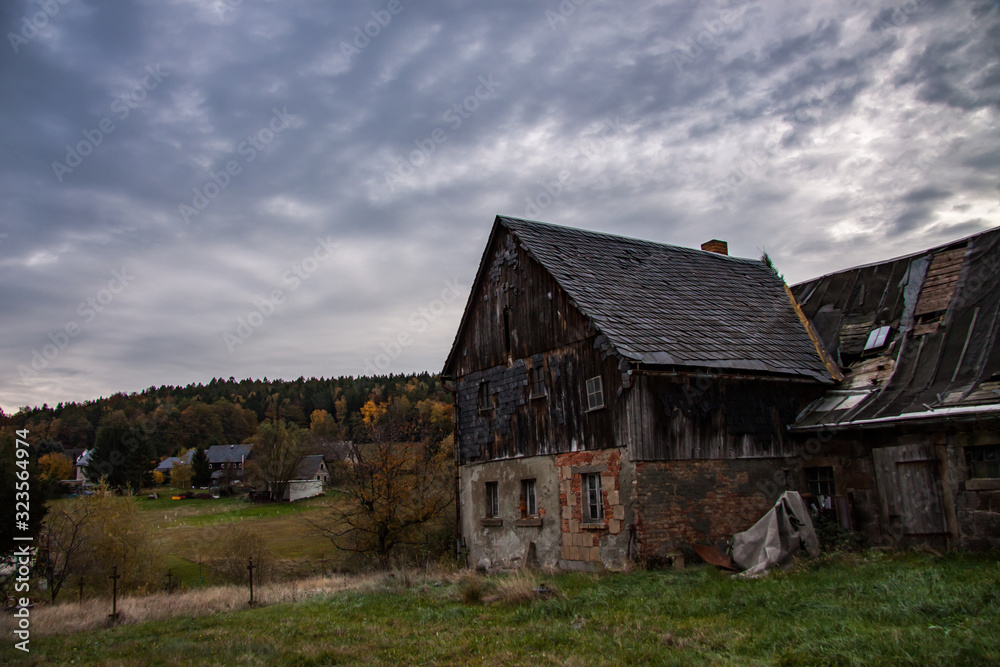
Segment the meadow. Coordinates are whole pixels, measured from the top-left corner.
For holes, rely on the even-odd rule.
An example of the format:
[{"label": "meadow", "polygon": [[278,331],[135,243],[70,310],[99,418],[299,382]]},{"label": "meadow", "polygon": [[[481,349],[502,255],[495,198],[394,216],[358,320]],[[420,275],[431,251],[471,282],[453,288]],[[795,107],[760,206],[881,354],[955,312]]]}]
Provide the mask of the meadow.
[{"label": "meadow", "polygon": [[126,614],[118,625],[108,627],[106,601],[59,605],[36,611],[31,655],[14,655],[8,642],[0,648],[0,662],[34,664],[270,665],[387,664],[493,664],[572,665],[640,664],[719,665],[1000,665],[1000,559],[992,555],[865,552],[800,560],[789,570],[756,580],[737,579],[706,565],[679,571],[636,570],[628,573],[581,574],[532,572],[485,576],[458,570],[397,571],[370,575],[335,575],[273,585],[261,591],[262,604],[248,606],[245,588],[209,587],[169,596],[162,594],[125,604]]}]

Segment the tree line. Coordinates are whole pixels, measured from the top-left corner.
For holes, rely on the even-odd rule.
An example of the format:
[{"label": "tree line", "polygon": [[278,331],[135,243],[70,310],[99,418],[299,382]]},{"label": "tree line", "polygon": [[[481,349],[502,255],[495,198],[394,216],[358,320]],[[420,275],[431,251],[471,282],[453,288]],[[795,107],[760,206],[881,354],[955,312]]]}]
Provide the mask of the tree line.
[{"label": "tree line", "polygon": [[[405,404],[404,437],[410,440],[442,440],[451,430],[451,397],[434,374],[424,373],[373,377],[301,378],[295,380],[213,379],[207,384],[151,387],[141,392],[121,393],[81,403],[61,403],[56,406],[24,407],[7,419],[9,429],[28,429],[39,457],[74,450],[89,449],[94,450],[94,470],[108,475],[111,486],[120,487],[129,484],[137,488],[151,483],[150,471],[161,459],[192,449],[250,442],[262,423],[282,421],[292,428],[308,429],[319,442],[364,441],[368,433],[361,410],[366,401],[381,403],[399,399]],[[67,462],[52,455],[41,462],[43,474],[57,477],[66,472]]]}]

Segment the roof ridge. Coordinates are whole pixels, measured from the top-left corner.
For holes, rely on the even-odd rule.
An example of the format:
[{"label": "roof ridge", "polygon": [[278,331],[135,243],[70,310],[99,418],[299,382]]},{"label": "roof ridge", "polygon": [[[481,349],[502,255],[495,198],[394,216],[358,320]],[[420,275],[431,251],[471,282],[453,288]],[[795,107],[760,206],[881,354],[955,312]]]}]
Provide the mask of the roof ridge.
[{"label": "roof ridge", "polygon": [[801,281],[790,287],[794,288],[821,280],[830,276],[853,271],[915,258],[927,254],[941,251],[951,246],[956,246],[963,243],[967,243],[973,239],[990,233],[1000,231],[1000,226],[995,226],[957,239],[909,253],[886,259],[869,262],[833,271]]},{"label": "roof ridge", "polygon": [[763,262],[758,259],[741,257],[661,242],[618,234],[578,228],[509,216],[499,215],[500,220],[512,222],[516,225],[523,224],[556,230],[568,233],[594,237],[601,239],[610,239],[660,248],[667,248],[673,250],[692,253],[702,256],[711,256],[722,261],[734,261],[763,266]]}]

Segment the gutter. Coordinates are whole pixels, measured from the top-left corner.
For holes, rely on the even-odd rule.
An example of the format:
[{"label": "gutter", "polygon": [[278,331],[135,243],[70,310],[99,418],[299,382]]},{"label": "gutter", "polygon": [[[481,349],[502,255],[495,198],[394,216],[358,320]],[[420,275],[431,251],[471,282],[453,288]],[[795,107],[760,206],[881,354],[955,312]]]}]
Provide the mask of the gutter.
[{"label": "gutter", "polygon": [[789,427],[790,432],[834,431],[852,428],[869,428],[889,427],[908,422],[929,423],[959,421],[964,421],[984,416],[988,418],[993,417],[1000,417],[1000,403],[980,406],[961,406],[883,417],[845,422]]}]

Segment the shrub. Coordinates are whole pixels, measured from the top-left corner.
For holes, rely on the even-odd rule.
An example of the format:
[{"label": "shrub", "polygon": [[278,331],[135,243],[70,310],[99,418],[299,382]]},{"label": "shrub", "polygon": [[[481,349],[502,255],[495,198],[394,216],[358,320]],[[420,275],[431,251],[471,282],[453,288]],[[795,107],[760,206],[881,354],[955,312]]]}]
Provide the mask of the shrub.
[{"label": "shrub", "polygon": [[225,532],[214,549],[213,567],[233,583],[244,584],[249,582],[249,558],[253,558],[255,583],[269,581],[275,575],[275,559],[265,539],[259,534],[241,522],[235,524]]},{"label": "shrub", "polygon": [[459,581],[459,586],[462,602],[465,604],[477,604],[481,603],[485,592],[485,582],[477,574],[471,573],[462,577]]}]

